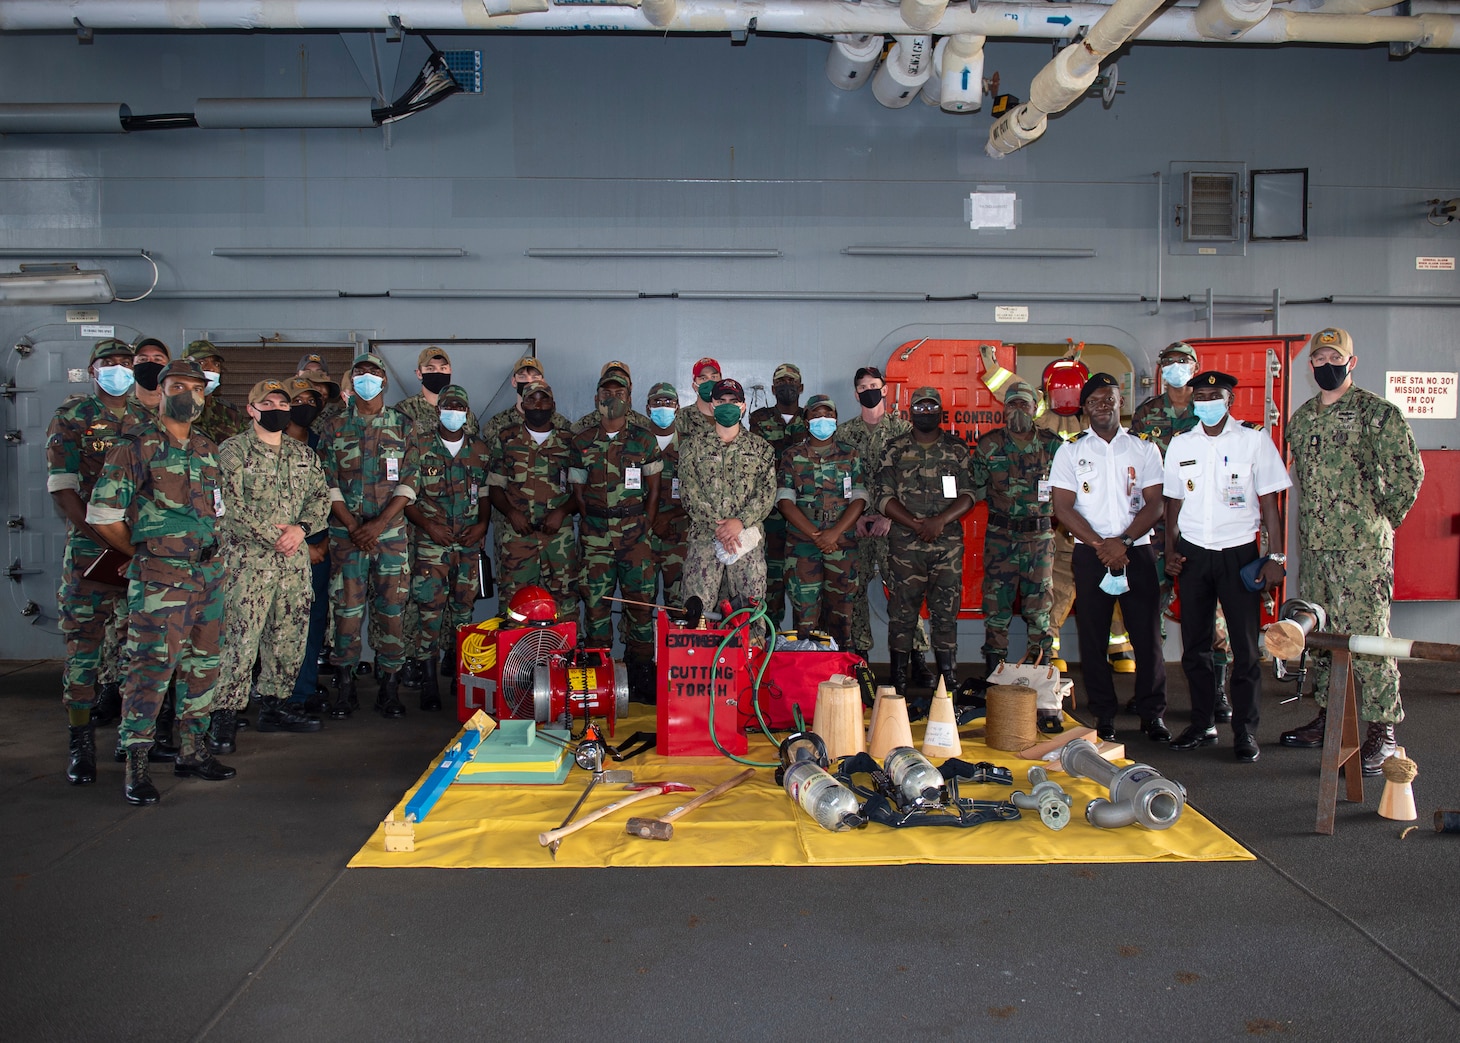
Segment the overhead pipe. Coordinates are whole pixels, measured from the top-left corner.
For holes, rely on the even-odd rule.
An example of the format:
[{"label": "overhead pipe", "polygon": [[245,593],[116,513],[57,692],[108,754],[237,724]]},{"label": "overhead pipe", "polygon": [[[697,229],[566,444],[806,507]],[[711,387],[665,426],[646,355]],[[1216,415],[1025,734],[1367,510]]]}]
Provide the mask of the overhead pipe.
[{"label": "overhead pipe", "polygon": [[949,5],[947,0],[900,0],[899,7],[901,15],[909,28],[922,32],[930,32],[943,17]]},{"label": "overhead pipe", "polygon": [[1272,0],[1200,0],[1195,10],[1194,23],[1204,37],[1214,40],[1230,40],[1239,38],[1265,19],[1272,10]]},{"label": "overhead pipe", "polygon": [[678,14],[678,0],[642,0],[642,9],[645,15],[652,24],[659,27],[664,27],[670,25]]},{"label": "overhead pipe", "polygon": [[875,98],[885,107],[896,109],[908,106],[932,74],[932,57],[933,45],[931,36],[919,35],[915,36],[899,36],[873,78],[872,88]]},{"label": "overhead pipe", "polygon": [[961,113],[978,111],[982,105],[983,76],[985,36],[962,34],[943,38],[935,52],[935,63],[938,67],[939,83],[939,104],[944,111]]},{"label": "overhead pipe", "polygon": [[1134,32],[1164,4],[1167,0],[1116,0],[1109,9],[1090,29],[1084,39],[1065,48],[1035,76],[1030,89],[1030,100],[1020,105],[996,122],[991,129],[985,152],[992,158],[1002,158],[1043,135],[1048,116],[1062,111],[1086,93],[1098,74],[1100,62],[1127,41]]},{"label": "overhead pipe", "polygon": [[826,73],[832,84],[840,89],[849,91],[858,89],[868,82],[881,54],[885,39],[881,35],[865,34],[838,37],[834,40],[827,56]]}]

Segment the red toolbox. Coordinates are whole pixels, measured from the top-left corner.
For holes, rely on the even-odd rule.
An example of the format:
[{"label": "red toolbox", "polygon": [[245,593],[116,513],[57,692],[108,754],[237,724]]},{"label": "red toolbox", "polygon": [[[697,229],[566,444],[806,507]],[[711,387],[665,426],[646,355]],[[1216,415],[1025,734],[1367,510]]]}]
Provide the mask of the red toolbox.
[{"label": "red toolbox", "polygon": [[[747,752],[747,738],[740,728],[739,692],[749,690],[748,657],[743,630],[716,656],[717,649],[730,631],[713,629],[686,629],[675,626],[662,609],[657,615],[657,753],[666,756],[722,756],[710,735],[710,709],[713,698],[715,734],[724,750],[739,756]],[[714,672],[713,694],[710,687]]]}]

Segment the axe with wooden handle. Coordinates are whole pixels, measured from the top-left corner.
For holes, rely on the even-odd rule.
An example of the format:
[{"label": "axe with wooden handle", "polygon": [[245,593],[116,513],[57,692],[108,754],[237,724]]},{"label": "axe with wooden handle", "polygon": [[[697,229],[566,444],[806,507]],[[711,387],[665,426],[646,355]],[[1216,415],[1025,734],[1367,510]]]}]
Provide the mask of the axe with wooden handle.
[{"label": "axe with wooden handle", "polygon": [[572,834],[598,820],[638,801],[668,792],[692,792],[694,788],[674,781],[650,785],[598,809],[583,817],[558,828],[540,833],[538,842],[545,847],[555,845],[567,836]]},{"label": "axe with wooden handle", "polygon": [[738,775],[656,819],[634,817],[629,820],[626,826],[626,833],[646,839],[669,840],[673,835],[673,821],[730,790],[753,777],[755,773],[754,769],[748,768]]}]

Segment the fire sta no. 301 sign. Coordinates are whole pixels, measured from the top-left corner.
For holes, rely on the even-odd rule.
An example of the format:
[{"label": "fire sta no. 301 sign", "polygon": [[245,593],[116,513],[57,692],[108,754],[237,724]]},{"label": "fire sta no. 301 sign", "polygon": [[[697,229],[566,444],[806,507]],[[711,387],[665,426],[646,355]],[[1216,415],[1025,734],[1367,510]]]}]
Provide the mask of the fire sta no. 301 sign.
[{"label": "fire sta no. 301 sign", "polygon": [[1407,418],[1430,419],[1455,419],[1457,415],[1457,374],[1452,372],[1413,372],[1387,371],[1386,376],[1386,398],[1400,409]]}]

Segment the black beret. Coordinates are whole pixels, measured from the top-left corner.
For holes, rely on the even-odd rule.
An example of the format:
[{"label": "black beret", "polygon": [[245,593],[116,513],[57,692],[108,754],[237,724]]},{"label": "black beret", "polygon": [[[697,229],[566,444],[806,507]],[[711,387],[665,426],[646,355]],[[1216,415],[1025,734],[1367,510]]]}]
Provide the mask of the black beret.
[{"label": "black beret", "polygon": [[1091,395],[1104,388],[1110,387],[1119,390],[1120,384],[1114,377],[1107,373],[1097,372],[1089,377],[1082,387],[1080,395],[1080,402],[1082,407]]},{"label": "black beret", "polygon": [[1187,386],[1193,389],[1205,387],[1212,387],[1223,388],[1230,392],[1236,389],[1238,382],[1236,378],[1228,374],[1213,370],[1208,370],[1195,375]]}]

